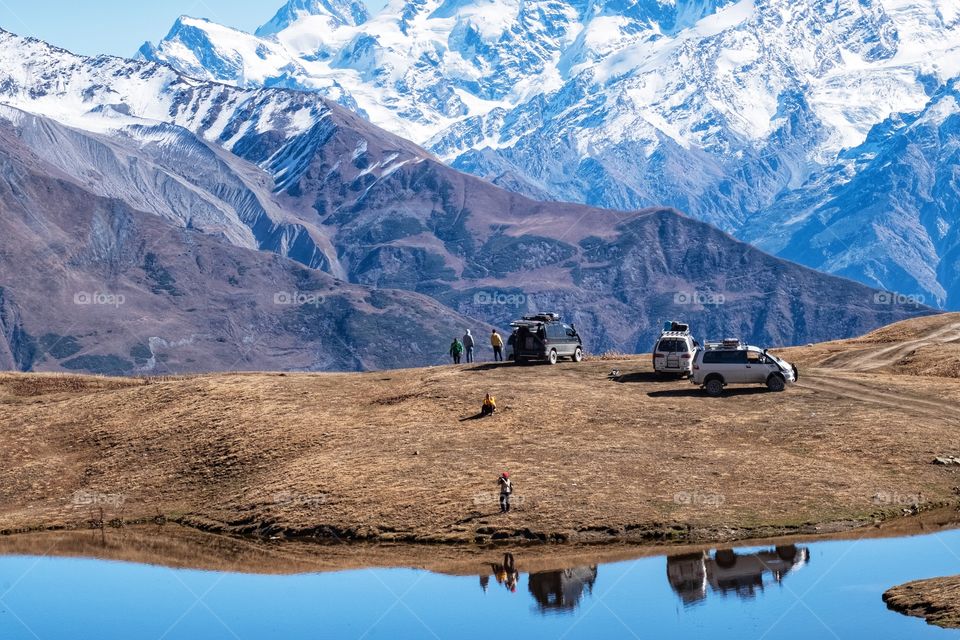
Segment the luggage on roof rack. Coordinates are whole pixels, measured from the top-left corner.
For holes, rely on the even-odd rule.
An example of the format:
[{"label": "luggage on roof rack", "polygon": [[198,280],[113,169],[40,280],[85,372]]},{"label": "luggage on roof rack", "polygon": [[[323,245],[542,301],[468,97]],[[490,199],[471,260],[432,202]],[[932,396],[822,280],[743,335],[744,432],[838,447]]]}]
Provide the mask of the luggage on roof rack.
[{"label": "luggage on roof rack", "polygon": [[561,316],[556,313],[539,313],[537,314],[527,315],[522,317],[522,320],[536,322],[558,322],[561,320]]},{"label": "luggage on roof rack", "polygon": [[662,334],[670,333],[689,334],[690,330],[689,324],[675,321],[668,321],[663,324]]}]

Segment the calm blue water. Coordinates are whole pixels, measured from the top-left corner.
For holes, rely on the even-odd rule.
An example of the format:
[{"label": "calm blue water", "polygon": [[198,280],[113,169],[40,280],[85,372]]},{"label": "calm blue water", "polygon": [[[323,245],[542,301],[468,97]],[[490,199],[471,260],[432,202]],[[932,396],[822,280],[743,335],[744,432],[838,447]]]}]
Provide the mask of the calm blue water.
[{"label": "calm blue water", "polygon": [[524,571],[522,552],[514,554],[513,564],[501,552],[491,551],[489,569],[477,566],[486,576],[455,577],[404,569],[383,569],[286,576],[266,576],[182,570],[106,561],[12,556],[0,558],[0,639],[91,638],[101,639],[316,638],[488,638],[496,636],[534,638],[661,638],[668,637],[726,639],[761,638],[958,638],[960,632],[949,632],[887,610],[880,597],[884,590],[907,580],[960,573],[960,531],[950,531],[910,538],[823,542],[793,547],[751,547],[736,550],[736,556],[713,553],[651,558],[530,575]]}]

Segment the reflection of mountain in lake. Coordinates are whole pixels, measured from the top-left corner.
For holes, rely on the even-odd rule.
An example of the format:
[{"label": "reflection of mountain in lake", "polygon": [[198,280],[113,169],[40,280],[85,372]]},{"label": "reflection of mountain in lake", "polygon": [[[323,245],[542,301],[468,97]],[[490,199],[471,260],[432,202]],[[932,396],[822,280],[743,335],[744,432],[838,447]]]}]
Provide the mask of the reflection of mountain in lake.
[{"label": "reflection of mountain in lake", "polygon": [[742,598],[754,598],[758,590],[763,591],[765,574],[770,574],[778,584],[787,573],[809,563],[809,550],[804,547],[798,548],[792,544],[749,554],[741,554],[729,549],[715,551],[713,556],[706,552],[667,557],[667,575],[671,586],[684,603],[690,605],[706,599],[708,588],[725,596],[732,593]]},{"label": "reflection of mountain in lake", "polygon": [[538,608],[542,614],[553,611],[572,611],[577,607],[584,593],[585,588],[590,593],[597,578],[597,566],[584,566],[556,571],[533,573],[529,574],[528,586],[531,593],[538,603]]}]

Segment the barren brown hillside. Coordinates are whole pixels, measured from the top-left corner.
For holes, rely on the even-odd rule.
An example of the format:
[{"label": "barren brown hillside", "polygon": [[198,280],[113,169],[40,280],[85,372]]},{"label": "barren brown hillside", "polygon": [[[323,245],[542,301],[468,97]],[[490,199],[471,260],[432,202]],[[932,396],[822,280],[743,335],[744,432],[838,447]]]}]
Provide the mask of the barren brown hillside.
[{"label": "barren brown hillside", "polygon": [[[360,374],[227,374],[168,379],[136,380],[11,374],[0,377],[0,529],[17,530],[89,526],[89,521],[131,521],[163,517],[203,529],[275,537],[467,542],[495,539],[606,540],[610,537],[699,541],[842,529],[959,500],[957,468],[931,464],[936,456],[958,455],[960,379],[805,367],[827,349],[832,357],[875,347],[873,338],[789,352],[801,362],[801,383],[778,395],[753,387],[730,390],[726,397],[710,400],[685,380],[657,381],[646,357],[522,367],[482,364]],[[893,327],[900,342],[916,340],[960,319],[955,314]],[[517,485],[516,510],[506,517],[496,513],[496,475],[509,469]],[[472,420],[486,391],[498,397],[499,412],[492,418]]]},{"label": "barren brown hillside", "polygon": [[960,378],[960,314],[950,313],[925,317],[889,325],[856,339],[828,342],[801,348],[785,350],[786,355],[807,366],[821,367],[852,372],[865,371]]}]

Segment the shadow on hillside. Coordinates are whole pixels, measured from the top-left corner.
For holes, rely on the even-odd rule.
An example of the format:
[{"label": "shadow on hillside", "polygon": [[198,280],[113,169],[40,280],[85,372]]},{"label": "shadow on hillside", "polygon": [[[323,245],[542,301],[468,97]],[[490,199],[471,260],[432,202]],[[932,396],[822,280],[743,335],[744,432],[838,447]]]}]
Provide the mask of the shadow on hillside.
[{"label": "shadow on hillside", "polygon": [[[648,397],[655,398],[698,397],[709,398],[705,391],[692,385],[689,389],[671,389],[648,392]],[[760,394],[769,392],[766,387],[747,387],[725,388],[722,397]]]},{"label": "shadow on hillside", "polygon": [[486,371],[495,369],[503,367],[516,366],[514,362],[493,362],[481,364],[467,368],[466,371]]},{"label": "shadow on hillside", "polygon": [[667,381],[667,378],[658,375],[653,372],[635,372],[609,378],[612,380],[619,383],[641,383],[662,382]]}]

